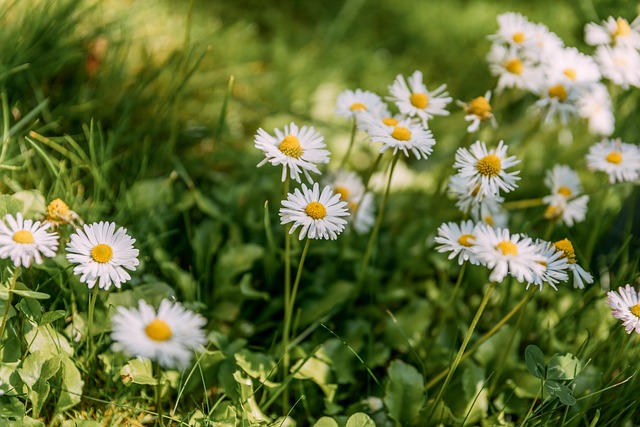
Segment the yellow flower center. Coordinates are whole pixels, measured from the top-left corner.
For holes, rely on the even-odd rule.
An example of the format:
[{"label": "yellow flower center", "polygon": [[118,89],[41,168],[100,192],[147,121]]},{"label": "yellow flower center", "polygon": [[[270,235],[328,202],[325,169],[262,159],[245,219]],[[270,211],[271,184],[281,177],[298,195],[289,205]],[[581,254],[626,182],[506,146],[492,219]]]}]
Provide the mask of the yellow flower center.
[{"label": "yellow flower center", "polygon": [[491,177],[496,176],[500,173],[501,169],[501,161],[499,156],[495,154],[490,154],[477,161],[476,168],[481,175],[487,176]]},{"label": "yellow flower center", "polygon": [[32,233],[26,230],[20,230],[16,232],[15,232],[13,236],[13,240],[17,243],[22,244],[27,244],[32,243],[34,242],[34,238]]},{"label": "yellow flower center", "polygon": [[96,262],[101,263],[106,263],[112,259],[113,255],[113,250],[109,245],[101,243],[93,247],[91,251],[91,256]]},{"label": "yellow flower center", "polygon": [[411,132],[408,128],[396,126],[393,131],[391,135],[394,139],[404,141],[409,141],[411,138]]},{"label": "yellow flower center", "polygon": [[391,117],[387,117],[382,120],[385,125],[390,126],[396,126],[399,122],[395,118]]},{"label": "yellow flower center", "polygon": [[563,102],[567,99],[568,95],[568,93],[566,89],[562,84],[559,84],[554,86],[550,87],[548,91],[549,97],[554,97],[558,99],[559,101]]},{"label": "yellow flower center", "polygon": [[280,151],[286,155],[297,159],[301,157],[303,152],[302,148],[298,139],[295,135],[290,134],[285,137],[281,142],[279,146]]},{"label": "yellow flower center", "polygon": [[572,193],[571,189],[565,186],[560,186],[557,191],[560,194],[566,197],[569,197]]},{"label": "yellow flower center", "polygon": [[483,219],[483,220],[487,225],[492,226],[494,225],[494,220],[492,216],[490,215],[486,215]]},{"label": "yellow flower center", "polygon": [[500,250],[501,251],[503,255],[512,255],[516,256],[518,254],[517,245],[510,241],[506,240],[505,240],[503,241],[502,241],[496,245],[496,249]]},{"label": "yellow flower center", "polygon": [[573,68],[568,68],[563,71],[563,73],[564,75],[573,81],[575,81],[577,78],[577,74],[575,69]]},{"label": "yellow flower center", "polygon": [[613,34],[614,37],[618,37],[620,36],[625,37],[630,35],[631,34],[631,30],[630,25],[629,25],[627,20],[623,18],[617,18],[616,22],[617,26],[616,30]]},{"label": "yellow flower center", "polygon": [[410,103],[417,108],[422,109],[426,108],[428,106],[429,100],[428,96],[424,93],[412,93],[410,97]]},{"label": "yellow flower center", "polygon": [[605,159],[610,163],[618,164],[622,162],[623,160],[621,153],[617,152],[613,151],[615,152],[610,152],[606,157]]},{"label": "yellow flower center", "polygon": [[315,220],[321,219],[325,217],[327,213],[325,206],[323,204],[313,201],[315,202],[311,202],[306,206],[305,211],[308,216]]},{"label": "yellow flower center", "polygon": [[458,242],[459,244],[466,247],[470,247],[474,245],[475,236],[472,234],[463,234],[459,237]]},{"label": "yellow flower center", "polygon": [[350,108],[351,111],[365,111],[367,110],[366,105],[362,103],[356,102],[351,105]]},{"label": "yellow flower center", "polygon": [[631,313],[635,315],[638,318],[640,318],[640,304],[637,304],[631,307],[630,308]]},{"label": "yellow flower center", "polygon": [[465,112],[476,116],[483,120],[491,117],[491,113],[492,109],[488,101],[484,96],[480,96],[470,101],[465,107]]},{"label": "yellow flower center", "polygon": [[520,75],[523,71],[524,67],[522,61],[516,58],[512,59],[511,59],[506,62],[505,67],[507,71],[513,74]]},{"label": "yellow flower center", "polygon": [[544,215],[545,219],[551,220],[555,220],[559,218],[561,216],[562,212],[559,206],[551,205],[545,210],[545,211]]},{"label": "yellow flower center", "polygon": [[512,39],[516,44],[520,44],[524,42],[525,41],[525,37],[524,33],[520,32],[517,32],[513,34]]},{"label": "yellow flower center", "polygon": [[576,263],[576,258],[572,242],[565,238],[565,239],[553,243],[557,250],[563,251],[563,255],[559,258],[566,258],[568,263],[572,264]]},{"label": "yellow flower center", "polygon": [[350,192],[349,191],[346,187],[342,186],[338,186],[334,189],[335,193],[340,194],[342,200],[346,200],[348,197]]},{"label": "yellow flower center", "polygon": [[164,321],[157,318],[152,321],[146,326],[145,331],[148,337],[155,341],[166,341],[170,339],[173,334],[171,329],[169,325]]}]

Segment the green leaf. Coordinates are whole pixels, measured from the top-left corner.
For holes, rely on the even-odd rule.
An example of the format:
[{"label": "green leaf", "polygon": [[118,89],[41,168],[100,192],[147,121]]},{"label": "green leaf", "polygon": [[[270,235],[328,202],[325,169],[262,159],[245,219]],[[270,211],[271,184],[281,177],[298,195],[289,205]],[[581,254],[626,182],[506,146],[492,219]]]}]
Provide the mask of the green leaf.
[{"label": "green leaf", "polygon": [[26,298],[39,299],[46,299],[50,298],[50,295],[40,292],[32,291],[26,286],[22,282],[17,282],[13,291],[16,294]]},{"label": "green leaf", "polygon": [[581,370],[581,363],[572,353],[555,353],[552,357],[548,365],[547,372],[547,379],[556,380],[573,380]]},{"label": "green leaf", "polygon": [[348,419],[345,427],[376,427],[375,422],[365,413],[360,412],[354,414]]},{"label": "green leaf", "polygon": [[568,406],[572,406],[576,403],[576,399],[572,395],[571,390],[566,386],[557,382],[552,380],[545,381],[544,387],[545,391],[550,395],[559,398],[562,403]]},{"label": "green leaf", "polygon": [[27,218],[39,219],[46,213],[46,205],[44,196],[38,190],[22,190],[14,193],[12,197],[22,205],[21,212],[24,217]]},{"label": "green leaf", "polygon": [[339,427],[339,425],[333,418],[325,416],[324,416],[319,419],[316,422],[313,426],[314,427]]},{"label": "green leaf", "polygon": [[7,418],[14,418],[19,420],[23,418],[25,413],[25,407],[23,402],[16,398],[4,395],[0,396],[0,420]]},{"label": "green leaf", "polygon": [[65,354],[69,356],[73,355],[73,350],[67,339],[48,324],[37,326],[26,332],[25,336],[27,341],[31,343],[30,352],[41,352],[46,359],[60,354]]},{"label": "green leaf", "polygon": [[38,322],[41,325],[48,324],[53,322],[64,317],[66,313],[64,310],[55,310],[57,311],[47,312],[43,313]]},{"label": "green leaf", "polygon": [[7,213],[15,216],[17,213],[21,211],[22,207],[20,203],[9,195],[4,194],[0,196],[0,217],[4,217]]},{"label": "green leaf", "polygon": [[62,427],[102,427],[102,424],[96,421],[90,420],[66,420],[62,423]]},{"label": "green leaf", "polygon": [[82,395],[84,381],[82,380],[80,372],[72,360],[68,356],[63,356],[61,360],[62,362],[62,369],[57,373],[61,377],[59,382],[61,389],[59,397],[56,406],[56,412],[60,413],[74,406],[80,402]]},{"label": "green leaf", "polygon": [[528,345],[525,350],[525,362],[528,370],[531,374],[537,378],[541,379],[545,379],[545,370],[544,355],[541,349],[534,345]]},{"label": "green leaf", "polygon": [[131,360],[120,369],[121,378],[124,384],[128,386],[132,383],[146,385],[156,385],[157,381],[153,374],[153,372],[151,360],[147,359],[141,359],[137,358]]},{"label": "green leaf", "polygon": [[55,356],[47,359],[47,354],[40,352],[32,352],[25,360],[18,373],[26,385],[29,386],[28,397],[32,404],[34,417],[38,417],[49,395],[50,389],[49,381],[56,373],[60,369],[61,361],[61,356]]},{"label": "green leaf", "polygon": [[258,299],[269,300],[270,296],[269,293],[259,291],[252,287],[251,283],[252,281],[252,275],[249,273],[245,273],[242,277],[240,281],[240,293],[249,299]]},{"label": "green leaf", "polygon": [[240,352],[235,354],[235,358],[237,365],[241,368],[250,376],[258,380],[262,383],[269,387],[276,387],[278,384],[272,381],[276,377],[277,373],[274,360],[270,357],[261,353],[254,353],[246,349],[242,349]]},{"label": "green leaf", "polygon": [[413,421],[417,416],[425,401],[425,395],[423,378],[416,368],[401,361],[397,360],[391,362],[388,373],[389,381],[386,387],[384,402],[388,409],[391,417],[402,425],[411,425]]},{"label": "green leaf", "polygon": [[337,387],[332,377],[331,366],[325,359],[324,355],[319,351],[307,360],[302,359],[298,360],[296,364],[290,370],[295,373],[293,378],[302,379],[309,379],[318,385],[325,395],[326,399],[330,402],[334,400]]}]

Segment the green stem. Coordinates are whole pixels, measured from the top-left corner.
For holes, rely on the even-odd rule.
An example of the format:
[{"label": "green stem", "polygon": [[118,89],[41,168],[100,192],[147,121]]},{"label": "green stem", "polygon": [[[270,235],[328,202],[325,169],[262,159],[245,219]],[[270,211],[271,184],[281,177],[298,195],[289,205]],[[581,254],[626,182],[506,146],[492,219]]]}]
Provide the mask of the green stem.
[{"label": "green stem", "polygon": [[156,425],[163,427],[164,425],[162,410],[162,399],[161,401],[162,393],[162,370],[159,363],[156,362],[156,377],[157,383],[155,389],[155,394],[156,406],[157,414]]},{"label": "green stem", "polygon": [[5,303],[5,308],[4,312],[0,326],[0,340],[4,333],[6,325],[9,309],[10,309],[14,290],[17,282],[17,279],[20,273],[20,267],[16,267],[12,278],[10,284],[8,292],[8,297]]},{"label": "green stem", "polygon": [[[369,188],[369,186],[370,180],[382,158],[383,154],[384,153],[380,153],[374,162],[370,170],[364,183],[364,189],[362,198],[364,198],[364,194],[366,194]],[[362,199],[358,201],[358,205],[360,205],[362,201]]]},{"label": "green stem", "polygon": [[[524,306],[530,299],[533,293],[526,293],[524,298],[491,329],[475,342],[473,346],[461,357],[461,362],[465,360],[469,357],[486,341],[492,336]],[[448,367],[430,380],[425,387],[426,389],[430,389],[442,380],[450,370],[450,367]]]},{"label": "green stem", "polygon": [[95,307],[97,299],[99,288],[98,284],[96,283],[93,288],[90,296],[88,312],[87,335],[87,350],[88,360],[91,360],[92,354],[92,345],[93,341],[92,337],[93,333],[93,324]]},{"label": "green stem", "polygon": [[[284,278],[284,321],[285,325],[282,340],[282,344],[284,353],[283,358],[283,370],[282,375],[283,379],[287,377],[290,361],[288,350],[289,344],[288,319],[290,319],[291,315],[288,311],[290,306],[291,288],[291,262],[290,258],[291,252],[291,236],[290,232],[291,226],[289,223],[285,228],[285,244],[284,263],[285,267]],[[288,393],[288,389],[285,389],[283,393],[283,406],[287,411],[289,398]],[[287,177],[284,183],[284,199],[287,199],[289,190],[290,179]]]},{"label": "green stem", "polygon": [[354,116],[352,120],[352,126],[349,144],[346,152],[345,155],[342,160],[339,167],[339,170],[343,169],[346,164],[352,150],[354,144],[356,132],[357,130],[356,117]]},{"label": "green stem", "polygon": [[483,299],[467,332],[451,366],[444,383],[439,392],[429,412],[427,419],[427,421],[430,421],[438,404],[447,388],[454,373],[461,361],[466,347],[469,342],[477,324],[496,286],[497,282],[491,282],[487,290],[484,295]]}]

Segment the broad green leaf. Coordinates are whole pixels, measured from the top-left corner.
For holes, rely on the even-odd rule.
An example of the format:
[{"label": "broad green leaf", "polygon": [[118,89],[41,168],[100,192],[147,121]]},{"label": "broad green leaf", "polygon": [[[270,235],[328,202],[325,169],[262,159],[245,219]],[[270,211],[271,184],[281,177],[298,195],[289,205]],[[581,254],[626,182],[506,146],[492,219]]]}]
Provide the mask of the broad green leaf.
[{"label": "broad green leaf", "polygon": [[158,380],[154,377],[152,365],[150,359],[139,359],[137,358],[129,360],[127,364],[120,369],[121,378],[124,384],[128,386],[132,383],[147,385],[156,385]]},{"label": "broad green leaf", "polygon": [[391,362],[388,372],[389,380],[386,387],[384,402],[388,409],[391,417],[402,425],[411,425],[417,416],[425,401],[424,381],[422,376],[416,368],[399,360],[395,360]]},{"label": "broad green leaf", "polygon": [[70,357],[73,353],[73,350],[67,339],[53,328],[50,324],[34,327],[27,332],[26,331],[25,337],[27,342],[31,343],[30,350],[32,352],[40,352],[48,358],[61,354],[66,354]]},{"label": "broad green leaf", "polygon": [[90,420],[66,420],[62,423],[62,427],[101,427],[104,425],[96,421]]},{"label": "broad green leaf", "polygon": [[573,380],[581,370],[581,363],[572,353],[555,353],[549,362],[547,370],[547,378],[554,380]]},{"label": "broad green leaf", "polygon": [[488,394],[485,382],[486,380],[485,371],[482,367],[472,364],[468,364],[463,368],[462,384],[462,388],[464,396],[464,400],[467,404],[464,412],[467,417],[467,422],[472,425],[481,419],[486,417],[489,405]]},{"label": "broad green leaf", "polygon": [[562,403],[568,406],[572,406],[576,403],[576,399],[572,395],[571,390],[566,386],[553,380],[549,380],[544,383],[544,388],[547,393],[552,396],[558,397]]},{"label": "broad green leaf", "polygon": [[22,190],[14,193],[12,197],[22,205],[21,212],[25,218],[40,219],[46,213],[46,205],[44,196],[38,190]]},{"label": "broad green leaf", "polygon": [[42,314],[42,307],[38,301],[33,299],[28,298],[24,298],[19,301],[16,306],[24,316],[32,322],[37,323]]},{"label": "broad green leaf", "polygon": [[0,196],[0,217],[4,218],[6,214],[10,214],[15,216],[17,213],[21,211],[22,207],[20,202],[9,195],[4,194]]},{"label": "broad green leaf", "polygon": [[[45,425],[42,421],[29,417],[30,416],[26,416],[21,420],[20,421],[20,427],[45,427]],[[9,426],[12,427],[14,426]]]},{"label": "broad green leaf", "polygon": [[252,268],[256,261],[263,257],[264,253],[264,248],[258,244],[249,243],[247,244],[229,246],[224,249],[215,268],[216,283],[216,287],[223,287],[235,285],[235,277],[240,274],[245,272]]},{"label": "broad green leaf", "polygon": [[323,355],[318,351],[315,356],[310,357],[305,361],[301,358],[290,370],[295,373],[294,378],[311,380],[319,386],[325,395],[326,399],[331,402],[334,400],[337,387],[332,377],[331,367],[330,364],[323,360]]},{"label": "broad green leaf", "polygon": [[60,369],[62,356],[57,355],[45,360],[46,355],[40,352],[32,352],[25,360],[18,372],[24,383],[29,386],[28,397],[32,404],[34,417],[38,417],[43,406],[49,396],[50,388],[49,381],[56,373]]},{"label": "broad green leaf", "polygon": [[270,418],[263,413],[255,399],[255,393],[253,387],[253,381],[249,377],[244,377],[240,370],[233,373],[233,377],[240,386],[240,404],[244,410],[245,417],[246,415],[251,423],[261,423],[270,421]]},{"label": "broad green leaf", "polygon": [[43,313],[38,322],[41,325],[52,323],[57,320],[63,318],[66,314],[64,310],[55,310],[57,311],[47,312]]},{"label": "broad green leaf", "polygon": [[0,425],[2,425],[2,420],[6,418],[14,418],[19,420],[23,418],[25,413],[25,407],[23,402],[17,398],[4,395],[0,396]]},{"label": "broad green leaf", "polygon": [[375,422],[365,413],[360,412],[354,414],[348,419],[345,427],[376,427]]},{"label": "broad green leaf", "polygon": [[82,395],[84,382],[78,369],[70,358],[65,356],[66,357],[62,357],[62,369],[57,373],[60,378],[59,383],[61,390],[56,406],[56,412],[60,413],[74,406],[80,402]]},{"label": "broad green leaf", "polygon": [[525,361],[528,371],[537,378],[541,379],[545,379],[545,370],[544,355],[541,349],[534,345],[528,345],[525,350]]},{"label": "broad green leaf", "polygon": [[339,425],[333,418],[325,416],[324,416],[319,419],[316,422],[313,426],[314,427],[339,427]]},{"label": "broad green leaf", "polygon": [[26,298],[39,299],[46,299],[50,298],[50,295],[40,292],[33,291],[31,290],[21,282],[17,282],[13,291],[16,294]]},{"label": "broad green leaf", "polygon": [[251,283],[253,276],[249,273],[245,273],[242,277],[239,285],[241,294],[250,299],[258,299],[269,300],[270,297],[268,293],[266,292],[259,291],[252,287]]},{"label": "broad green leaf", "polygon": [[249,375],[269,387],[274,387],[278,384],[272,381],[276,377],[277,373],[275,361],[270,357],[261,353],[254,353],[246,349],[242,349],[240,352],[235,354],[235,359],[238,366],[244,370]]}]

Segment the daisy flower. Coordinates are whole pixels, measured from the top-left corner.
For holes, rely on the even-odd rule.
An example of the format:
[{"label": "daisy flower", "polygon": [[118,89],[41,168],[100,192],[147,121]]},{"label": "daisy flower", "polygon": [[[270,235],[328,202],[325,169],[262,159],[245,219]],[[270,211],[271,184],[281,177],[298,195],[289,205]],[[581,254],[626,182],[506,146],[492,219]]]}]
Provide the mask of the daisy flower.
[{"label": "daisy flower", "polygon": [[534,103],[535,107],[544,112],[544,123],[553,123],[558,119],[563,125],[567,123],[570,118],[578,115],[578,109],[577,104],[580,94],[579,88],[575,85],[563,83],[556,80],[555,82],[548,80],[533,90],[541,98]]},{"label": "daisy flower", "polygon": [[527,46],[534,47],[536,46],[535,34],[537,33],[536,25],[532,23],[524,16],[518,13],[512,12],[507,12],[497,16],[497,21],[499,25],[498,31],[493,35],[488,37],[495,42],[507,44],[513,47],[526,48]]},{"label": "daisy flower", "polygon": [[372,141],[382,143],[379,153],[383,153],[392,148],[394,156],[398,151],[402,151],[404,155],[408,157],[412,152],[418,160],[422,158],[426,159],[432,152],[432,148],[436,143],[430,130],[426,129],[421,124],[412,122],[409,118],[392,125],[387,125],[381,122],[376,122],[368,127],[368,135]]},{"label": "daisy flower", "polygon": [[586,158],[588,169],[605,172],[609,175],[609,183],[629,181],[635,181],[640,175],[640,149],[636,145],[625,143],[618,138],[613,140],[604,140],[591,146]]},{"label": "daisy flower", "polygon": [[532,60],[519,51],[499,44],[493,44],[487,56],[488,61],[491,74],[499,78],[495,89],[499,92],[506,88],[511,88],[531,90],[539,85],[543,77],[542,69]]},{"label": "daisy flower", "polygon": [[444,223],[438,228],[435,242],[441,245],[435,248],[439,252],[451,252],[447,259],[452,259],[458,256],[458,262],[461,266],[465,261],[470,261],[473,265],[479,263],[471,249],[475,243],[475,230],[476,226],[472,220],[466,220],[459,224],[452,222]]},{"label": "daisy flower", "polygon": [[471,249],[481,263],[492,270],[489,279],[493,282],[502,282],[508,273],[520,282],[534,283],[534,277],[542,275],[545,271],[544,263],[547,259],[540,254],[538,248],[530,238],[515,234],[511,234],[508,229],[494,228],[481,224],[475,228],[475,244]]},{"label": "daisy flower", "polygon": [[295,189],[294,193],[289,193],[287,199],[281,202],[283,206],[280,210],[281,224],[293,223],[289,234],[294,232],[297,228],[301,227],[299,237],[300,241],[306,236],[311,239],[328,239],[335,240],[344,229],[347,221],[341,217],[348,217],[347,202],[340,200],[340,194],[334,194],[329,186],[325,186],[320,194],[319,183],[314,183],[312,189],[307,188],[305,184],[302,184],[302,191]]},{"label": "daisy flower", "polygon": [[589,90],[582,91],[580,96],[577,101],[578,115],[587,120],[589,131],[597,135],[609,136],[614,132],[615,118],[613,114],[611,97],[605,85],[599,83],[590,86]]},{"label": "daisy flower", "polygon": [[484,96],[482,96],[472,99],[468,104],[457,100],[457,104],[463,108],[466,115],[465,115],[464,119],[471,122],[467,128],[467,132],[472,133],[478,130],[481,122],[490,121],[493,127],[498,127],[494,116],[492,112],[492,108],[489,102],[491,98],[491,91],[487,91]]},{"label": "daisy flower", "polygon": [[458,169],[458,175],[467,181],[467,187],[477,189],[475,197],[479,200],[487,196],[494,197],[499,196],[500,189],[506,192],[514,190],[517,186],[516,181],[520,179],[518,176],[519,171],[506,173],[506,169],[518,164],[520,161],[516,160],[515,156],[506,157],[507,146],[501,140],[496,149],[487,150],[485,143],[478,140],[467,149],[463,147],[458,148],[456,152],[454,167]]},{"label": "daisy flower", "polygon": [[80,275],[80,280],[88,285],[89,289],[93,288],[98,281],[99,288],[108,290],[113,283],[117,289],[131,277],[125,269],[134,271],[139,263],[138,258],[139,251],[132,246],[135,240],[128,235],[126,228],[120,227],[115,231],[116,223],[100,221],[77,229],[75,233],[70,236],[70,241],[66,247],[67,252],[66,256],[70,263],[79,264],[74,267],[74,274]]},{"label": "daisy flower", "polygon": [[532,285],[533,284],[538,286],[542,292],[543,283],[547,283],[555,290],[557,290],[556,284],[560,282],[564,282],[568,280],[567,270],[569,269],[567,260],[563,251],[557,249],[553,243],[541,240],[536,240],[535,245],[537,246],[539,253],[546,259],[542,263],[544,270],[541,274],[534,274]]},{"label": "daisy flower", "polygon": [[580,52],[579,50],[573,47],[569,48],[566,47],[561,49],[550,51],[544,59],[545,74],[549,80],[566,85],[586,85],[599,82],[601,75],[598,65],[593,58]]},{"label": "daisy flower", "polygon": [[308,181],[312,181],[309,172],[320,174],[316,164],[328,163],[330,154],[326,147],[323,137],[312,127],[303,126],[300,128],[293,122],[283,128],[285,130],[274,129],[275,136],[271,135],[261,128],[257,132],[255,139],[255,147],[262,150],[266,157],[256,166],[260,167],[268,162],[274,165],[283,165],[282,182],[286,180],[288,170],[290,178],[300,183],[300,173],[304,174]]},{"label": "daisy flower", "polygon": [[377,117],[383,116],[388,110],[386,104],[382,101],[381,97],[374,93],[369,91],[364,91],[360,89],[356,89],[355,91],[350,90],[346,90],[339,94],[336,101],[335,113],[340,116],[350,119],[356,117],[362,112],[368,112]]},{"label": "daisy flower", "polygon": [[370,192],[366,192],[359,202],[349,202],[348,205],[353,216],[352,224],[355,231],[359,234],[365,234],[371,230],[375,222],[375,212],[376,212],[373,194]]},{"label": "daisy flower", "polygon": [[76,225],[76,221],[81,226],[83,223],[82,219],[73,211],[69,207],[62,199],[58,198],[50,202],[47,208],[46,216],[44,222],[50,223],[53,228],[64,224],[69,224]]},{"label": "daisy flower", "polygon": [[10,258],[16,268],[22,266],[28,268],[34,260],[36,264],[43,264],[43,257],[52,257],[56,255],[59,236],[55,233],[46,232],[50,224],[28,219],[23,219],[22,213],[18,212],[15,217],[10,214],[6,214],[5,219],[6,222],[0,222],[0,258],[5,259]]},{"label": "daisy flower", "polygon": [[565,165],[555,165],[553,169],[547,172],[544,182],[547,187],[551,190],[551,195],[543,197],[543,202],[547,204],[548,206],[545,212],[545,218],[552,220],[559,220],[565,223],[569,226],[573,226],[574,223],[583,221],[586,215],[587,205],[590,196],[586,195],[578,196],[583,190],[578,174],[569,167]]},{"label": "daisy flower", "polygon": [[623,46],[618,46],[611,48],[607,46],[599,46],[596,50],[594,57],[599,65],[603,76],[624,89],[628,89],[631,86],[640,87],[640,54],[637,50]]},{"label": "daisy flower", "polygon": [[626,331],[629,335],[634,329],[636,333],[640,333],[640,299],[636,290],[628,284],[624,288],[619,286],[618,291],[609,291],[607,294],[608,298],[606,302],[612,309],[612,315],[616,318],[622,320]]},{"label": "daisy flower", "polygon": [[347,171],[340,171],[331,175],[324,181],[325,185],[331,186],[333,192],[340,195],[340,200],[347,202],[347,206],[351,215],[349,218],[355,230],[360,234],[365,233],[370,230],[374,223],[374,219],[375,207],[373,201],[373,196],[370,192],[365,193],[365,188],[361,178],[355,172]]},{"label": "daisy flower", "polygon": [[448,95],[445,83],[433,91],[429,91],[423,81],[423,76],[421,71],[415,71],[408,79],[408,83],[402,75],[398,75],[393,84],[388,87],[391,95],[388,99],[396,104],[401,113],[411,117],[417,117],[425,123],[436,115],[443,116],[449,115],[449,112],[444,108],[453,100]]},{"label": "daisy flower", "polygon": [[602,21],[601,25],[592,22],[585,25],[585,41],[591,45],[610,45],[623,46],[640,49],[640,34],[638,30],[640,22],[637,17],[631,24],[625,19],[620,17],[616,18],[609,16],[606,21]]},{"label": "daisy flower", "polygon": [[573,273],[574,281],[574,288],[584,289],[585,283],[590,284],[594,282],[593,276],[587,272],[578,264],[577,264],[575,252],[571,241],[565,238],[565,239],[553,243],[556,249],[563,252],[562,258],[566,258],[568,265],[568,269]]},{"label": "daisy flower", "polygon": [[117,312],[111,317],[113,346],[114,351],[121,351],[131,356],[141,357],[156,361],[164,368],[183,370],[187,367],[195,350],[202,351],[206,342],[204,327],[207,319],[184,308],[179,304],[163,299],[157,311],[143,300],[139,301],[138,308],[117,307]]}]

